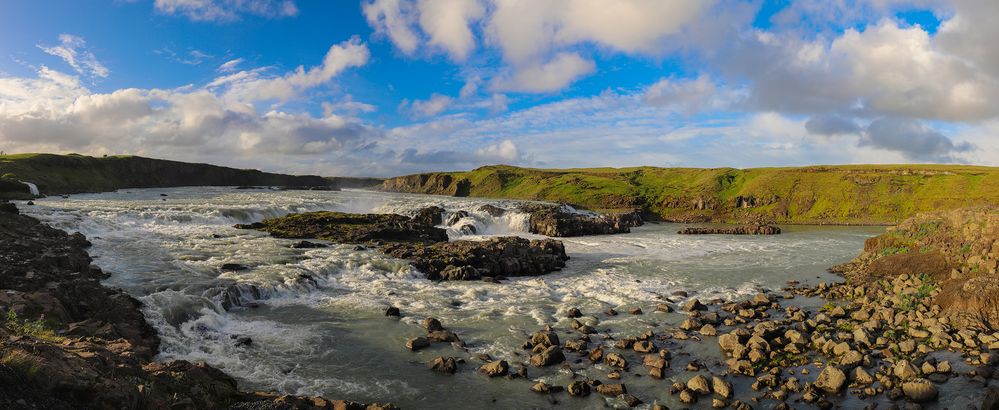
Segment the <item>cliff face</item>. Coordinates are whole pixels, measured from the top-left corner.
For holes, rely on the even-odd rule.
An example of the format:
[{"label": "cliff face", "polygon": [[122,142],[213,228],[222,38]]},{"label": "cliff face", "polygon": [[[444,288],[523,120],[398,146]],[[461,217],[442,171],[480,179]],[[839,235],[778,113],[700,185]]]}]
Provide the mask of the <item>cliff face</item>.
[{"label": "cliff face", "polygon": [[391,178],[383,183],[382,188],[389,191],[447,195],[555,201],[593,210],[640,209],[647,218],[683,222],[719,221],[726,222],[766,221],[780,223],[825,224],[894,224],[920,212],[999,203],[999,169],[987,167],[932,165],[858,165],[854,166],[821,166],[796,168],[718,169],[664,168],[647,167],[618,169],[606,168],[553,170],[520,168],[507,166],[489,166],[466,172],[430,173]]},{"label": "cliff face", "polygon": [[[256,170],[245,170],[204,164],[188,163],[131,156],[120,156],[99,158],[79,155],[24,154],[0,156],[0,176],[7,175],[7,182],[15,179],[35,183],[43,194],[57,194],[111,191],[117,189],[186,186],[223,186],[256,185],[300,187],[331,186],[331,181],[318,176],[298,176],[269,173]],[[27,189],[24,185],[3,184],[0,197],[13,198]]]}]

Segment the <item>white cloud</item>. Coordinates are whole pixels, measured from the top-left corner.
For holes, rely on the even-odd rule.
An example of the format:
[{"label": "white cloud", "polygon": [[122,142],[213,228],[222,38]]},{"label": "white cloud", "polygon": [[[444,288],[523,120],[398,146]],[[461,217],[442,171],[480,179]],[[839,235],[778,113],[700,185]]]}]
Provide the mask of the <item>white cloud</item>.
[{"label": "white cloud", "polygon": [[170,15],[183,15],[194,21],[206,21],[227,22],[236,20],[243,14],[255,15],[270,18],[280,18],[296,16],[299,11],[294,1],[290,0],[155,0],[154,7],[157,12]]},{"label": "white cloud", "polygon": [[525,66],[518,69],[510,76],[497,78],[493,84],[493,89],[507,91],[518,91],[538,93],[558,91],[564,88],[579,78],[591,73],[596,69],[593,62],[585,59],[575,53],[559,53],[549,61],[542,64]]},{"label": "white cloud", "polygon": [[464,61],[475,46],[475,40],[472,32],[469,27],[470,22],[481,18],[484,14],[485,10],[478,0],[419,0],[419,8],[420,12],[419,23],[422,30],[429,35],[429,44],[445,49],[454,61]]},{"label": "white cloud", "polygon": [[77,72],[88,76],[105,78],[109,75],[109,71],[96,57],[92,52],[86,49],[86,43],[84,39],[78,36],[67,34],[59,35],[60,45],[50,46],[37,45],[45,53],[61,58]]},{"label": "white cloud", "polygon": [[514,162],[521,159],[521,154],[514,142],[508,139],[501,141],[501,142],[484,147],[476,151],[476,155],[485,160],[496,160],[508,162]]},{"label": "white cloud", "polygon": [[244,58],[237,58],[228,61],[220,65],[217,69],[218,72],[227,73],[235,72],[238,66],[244,62]]},{"label": "white cloud", "polygon": [[715,85],[709,76],[701,75],[694,79],[680,80],[668,78],[661,79],[646,90],[643,97],[646,103],[659,106],[672,108],[687,114],[694,114],[708,108],[723,108],[722,93]]},{"label": "white cloud", "polygon": [[265,75],[264,70],[257,69],[241,71],[217,78],[207,86],[213,88],[226,88],[225,96],[227,100],[244,103],[273,100],[286,101],[296,96],[303,91],[327,83],[345,69],[366,65],[370,55],[368,48],[355,36],[349,40],[331,46],[320,65],[312,67],[307,70],[302,65],[281,77],[270,77]]},{"label": "white cloud", "polygon": [[411,2],[404,0],[372,0],[362,5],[362,10],[370,26],[376,29],[376,33],[387,36],[397,48],[406,54],[412,54],[420,44],[420,39],[410,26],[416,20]]},{"label": "white cloud", "polygon": [[451,97],[434,92],[428,100],[416,100],[411,102],[406,108],[415,115],[422,117],[430,117],[439,114],[447,109],[452,104],[453,100]]}]

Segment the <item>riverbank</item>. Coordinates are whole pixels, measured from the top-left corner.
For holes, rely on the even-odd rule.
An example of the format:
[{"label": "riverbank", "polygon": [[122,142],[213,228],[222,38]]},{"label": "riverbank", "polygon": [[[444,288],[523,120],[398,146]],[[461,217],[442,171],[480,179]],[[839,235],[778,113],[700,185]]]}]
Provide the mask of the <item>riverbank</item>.
[{"label": "riverbank", "polygon": [[390,178],[381,187],[387,191],[457,196],[540,200],[567,203],[579,208],[601,211],[641,209],[644,219],[674,222],[716,222],[739,223],[762,221],[783,224],[885,225],[897,223],[920,212],[952,209],[999,202],[999,169],[990,167],[951,165],[859,165],[740,169],[726,168],[705,169],[640,167],[629,168],[535,169],[500,165],[484,167],[465,172],[436,172]]},{"label": "riverbank", "polygon": [[182,360],[160,362],[153,360],[161,344],[157,332],[145,321],[139,301],[119,290],[104,287],[99,283],[109,275],[93,265],[85,248],[91,245],[81,234],[68,234],[20,214],[14,204],[5,203],[0,214],[0,308],[3,317],[0,334],[0,407],[61,409],[90,408],[252,408],[256,409],[301,408],[329,409],[334,408],[392,408],[388,405],[366,405],[344,401],[332,401],[317,397],[302,397],[263,392],[239,391],[236,380],[210,365]]}]

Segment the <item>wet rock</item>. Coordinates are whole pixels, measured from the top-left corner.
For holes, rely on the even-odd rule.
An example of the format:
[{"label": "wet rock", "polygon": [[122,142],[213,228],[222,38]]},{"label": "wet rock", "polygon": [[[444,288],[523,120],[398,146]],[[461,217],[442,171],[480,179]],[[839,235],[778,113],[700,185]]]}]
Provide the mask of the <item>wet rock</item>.
[{"label": "wet rock", "polygon": [[690,227],[679,230],[677,234],[690,235],[719,234],[742,235],[770,235],[781,234],[781,228],[771,225],[749,225],[743,226],[725,228]]},{"label": "wet rock", "polygon": [[406,348],[412,351],[416,351],[430,346],[430,341],[425,337],[415,337],[407,340],[405,344]]},{"label": "wet rock", "polygon": [[685,389],[680,392],[679,397],[679,402],[686,404],[693,404],[697,402],[697,395],[689,390]]},{"label": "wet rock", "polygon": [[432,206],[418,210],[411,218],[415,221],[422,224],[433,226],[440,225],[442,222],[444,209],[438,206]]},{"label": "wet rock", "polygon": [[697,375],[688,380],[686,384],[687,389],[701,395],[706,395],[711,393],[711,388],[708,379],[702,375]]},{"label": "wet rock", "polygon": [[446,230],[416,221],[404,216],[389,214],[352,214],[337,212],[309,212],[268,219],[256,224],[236,226],[241,228],[258,229],[268,232],[273,236],[283,238],[311,238],[327,240],[339,243],[362,243],[373,241],[419,243],[447,242]]},{"label": "wet rock", "polygon": [[657,311],[662,312],[668,313],[673,312],[674,309],[669,305],[665,303],[658,303],[656,309]]},{"label": "wet rock", "polygon": [[626,404],[627,406],[632,407],[636,407],[641,404],[642,404],[642,401],[636,397],[632,395],[628,394],[624,394],[621,398]]},{"label": "wet rock", "polygon": [[[426,274],[430,280],[443,280],[452,277],[476,277],[471,271],[466,270],[457,275],[452,275],[453,269],[467,266],[475,268],[480,277],[497,277],[534,276],[545,274],[563,268],[568,257],[561,242],[549,239],[532,240],[516,237],[499,237],[481,241],[472,241],[462,240],[429,245],[409,243],[392,243],[381,247],[382,252],[394,257],[410,260],[414,267]],[[444,277],[441,272],[448,268],[448,277]]]},{"label": "wet rock", "polygon": [[401,315],[399,308],[392,306],[391,306],[387,308],[386,307],[385,316],[396,317],[400,317]]},{"label": "wet rock", "polygon": [[239,347],[243,347],[250,346],[252,343],[252,338],[251,338],[247,336],[235,336],[234,334],[234,343],[233,341],[234,346]]},{"label": "wet rock", "polygon": [[846,382],[846,376],[841,370],[833,366],[826,366],[820,374],[815,382],[815,386],[820,389],[829,393],[836,393],[840,391]]},{"label": "wet rock", "polygon": [[437,330],[433,331],[429,331],[426,338],[432,342],[449,343],[457,343],[463,346],[463,343],[457,335],[449,331],[445,330]]},{"label": "wet rock", "polygon": [[627,362],[625,358],[619,354],[615,352],[607,353],[604,359],[604,363],[609,366],[620,368],[627,368]]},{"label": "wet rock", "polygon": [[482,276],[476,268],[472,266],[457,266],[449,265],[438,273],[438,279],[451,281],[468,280],[477,280],[482,279]]},{"label": "wet rock", "polygon": [[688,312],[699,311],[706,311],[708,307],[696,298],[684,303],[681,307],[681,310]]},{"label": "wet rock", "polygon": [[902,384],[902,390],[906,397],[911,400],[918,403],[936,400],[938,396],[938,390],[933,383],[925,379],[913,379]]},{"label": "wet rock", "polygon": [[635,352],[642,353],[654,353],[657,349],[655,345],[651,341],[645,340],[643,341],[639,341],[633,344],[632,348]]},{"label": "wet rock", "polygon": [[712,376],[712,388],[713,392],[723,398],[728,399],[732,397],[732,389],[731,384],[717,376]]},{"label": "wet rock", "polygon": [[493,217],[500,217],[506,214],[506,210],[490,204],[483,204],[478,207],[478,210],[487,214]]},{"label": "wet rock", "polygon": [[220,271],[242,271],[250,269],[244,265],[235,263],[226,263],[220,266]]},{"label": "wet rock", "polygon": [[560,347],[553,345],[554,346],[549,346],[539,353],[531,356],[530,361],[533,366],[538,367],[543,367],[564,362],[565,357]]},{"label": "wet rock", "polygon": [[438,356],[430,362],[429,366],[431,370],[438,373],[447,374],[454,374],[457,369],[457,365],[455,357],[448,357]]},{"label": "wet rock", "polygon": [[629,313],[633,315],[639,315],[643,314],[643,312],[641,308],[634,308],[629,310]]},{"label": "wet rock", "polygon": [[322,248],[326,248],[329,246],[321,243],[311,242],[305,240],[294,243],[291,248],[300,249]]},{"label": "wet rock", "polygon": [[567,391],[570,396],[579,397],[584,397],[590,395],[590,385],[582,381],[572,381],[567,387]]},{"label": "wet rock", "polygon": [[874,378],[865,370],[861,367],[855,367],[853,377],[854,383],[860,386],[868,386],[874,383]]},{"label": "wet rock", "polygon": [[566,316],[569,318],[578,318],[582,317],[582,315],[581,311],[577,308],[573,307],[568,310]]},{"label": "wet rock", "polygon": [[420,321],[421,326],[425,328],[429,332],[435,331],[444,330],[444,328],[439,320],[432,317],[428,317]]},{"label": "wet rock", "polygon": [[543,330],[534,333],[531,337],[531,343],[535,345],[550,346],[556,346],[560,345],[560,341],[557,334],[553,331]]},{"label": "wet rock", "polygon": [[479,369],[480,372],[490,377],[494,377],[503,376],[507,374],[509,369],[509,364],[504,360],[496,360],[482,365]]},{"label": "wet rock", "polygon": [[612,397],[616,397],[627,393],[627,390],[624,384],[601,384],[595,387],[596,392],[602,395]]},{"label": "wet rock", "polygon": [[531,390],[537,393],[551,393],[552,391],[552,386],[551,386],[544,382],[539,381],[533,385],[532,384]]},{"label": "wet rock", "polygon": [[530,213],[529,226],[529,232],[554,237],[567,237],[589,235],[624,233],[630,232],[630,227],[635,221],[585,213],[573,212],[560,206],[543,204],[525,204],[520,207],[520,211]]},{"label": "wet rock", "polygon": [[704,336],[715,336],[717,335],[717,331],[715,327],[709,324],[705,324],[700,328],[699,333]]}]

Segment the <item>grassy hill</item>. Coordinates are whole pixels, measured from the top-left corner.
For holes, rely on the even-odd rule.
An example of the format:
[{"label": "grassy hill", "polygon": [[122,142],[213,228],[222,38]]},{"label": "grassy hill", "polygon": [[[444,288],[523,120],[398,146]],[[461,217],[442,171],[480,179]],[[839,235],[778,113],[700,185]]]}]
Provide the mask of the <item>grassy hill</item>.
[{"label": "grassy hill", "polygon": [[420,174],[387,179],[382,188],[391,191],[464,196],[527,199],[555,201],[593,210],[641,208],[647,217],[671,221],[705,221],[738,222],[762,217],[780,223],[823,224],[894,224],[919,212],[952,209],[976,205],[999,204],[999,168],[955,165],[851,165],[748,169],[716,168],[712,169],[639,167],[633,168],[533,169],[508,166],[487,166],[471,171]]},{"label": "grassy hill", "polygon": [[286,186],[328,186],[332,182],[318,176],[295,176],[224,167],[206,164],[189,163],[132,156],[93,157],[74,154],[65,155],[47,154],[0,155],[0,198],[28,198],[27,187],[17,181],[26,181],[36,184],[42,194],[56,194],[111,191],[116,189],[181,186],[204,186],[259,185]]}]

